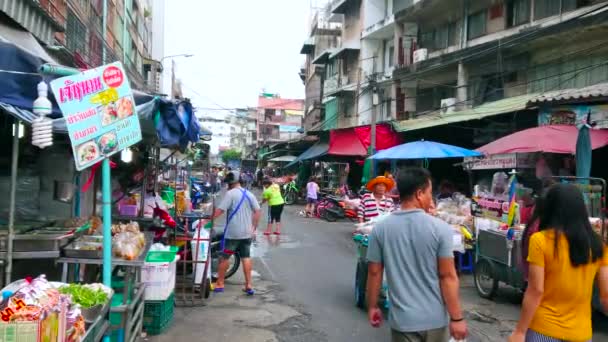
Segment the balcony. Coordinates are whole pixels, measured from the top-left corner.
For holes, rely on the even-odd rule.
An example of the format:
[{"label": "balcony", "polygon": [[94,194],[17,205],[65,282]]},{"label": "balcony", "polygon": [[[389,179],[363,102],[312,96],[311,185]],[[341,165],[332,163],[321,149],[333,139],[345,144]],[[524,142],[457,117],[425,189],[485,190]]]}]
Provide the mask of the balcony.
[{"label": "balcony", "polygon": [[55,32],[64,32],[66,23],[65,14],[53,2],[48,0],[44,1],[40,0],[7,0],[0,2],[0,10],[16,22],[32,33],[37,39],[46,44],[52,45]]},{"label": "balcony", "polygon": [[375,24],[371,26],[366,28],[361,34],[361,39],[372,39],[383,40],[388,39],[394,36],[394,29],[395,25],[394,14],[384,18]]},{"label": "balcony", "polygon": [[357,0],[333,0],[330,4],[331,13],[338,14],[344,14],[347,12],[348,8],[351,3],[360,2]]},{"label": "balcony", "polygon": [[328,96],[335,95],[341,92],[348,92],[355,91],[356,86],[353,81],[350,77],[342,75],[340,76],[336,75],[332,77],[325,80],[323,87],[323,92],[324,96]]}]

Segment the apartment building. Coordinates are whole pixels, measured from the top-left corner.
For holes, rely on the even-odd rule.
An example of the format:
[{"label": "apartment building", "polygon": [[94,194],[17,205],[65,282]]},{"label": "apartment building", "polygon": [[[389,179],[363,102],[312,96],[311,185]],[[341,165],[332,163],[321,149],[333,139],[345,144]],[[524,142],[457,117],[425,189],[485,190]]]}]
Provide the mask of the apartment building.
[{"label": "apartment building", "polygon": [[282,98],[277,94],[262,94],[258,97],[257,116],[257,137],[258,147],[266,145],[288,141],[297,138],[301,136],[304,111],[304,100],[300,99],[286,99]]},{"label": "apartment building", "polygon": [[200,127],[207,129],[213,133],[213,137],[208,143],[210,146],[210,155],[217,155],[222,151],[232,148],[232,136],[235,131],[234,127],[230,121],[230,116],[228,112],[217,111],[197,115]]},{"label": "apartment building", "polygon": [[605,62],[608,9],[608,1],[576,0],[481,0],[459,1],[420,0],[401,2],[399,8],[394,11],[396,26],[397,65],[392,76],[396,84],[396,115],[403,120],[399,124],[403,130],[412,129],[433,123],[461,121],[527,110],[530,100],[543,93],[584,87],[608,81],[608,66]]},{"label": "apartment building", "polygon": [[300,73],[300,77],[305,85],[305,109],[303,126],[306,131],[311,132],[322,130],[323,126],[322,124],[325,117],[325,113],[323,103],[323,87],[325,75],[325,65],[312,63],[320,55],[326,51],[336,49],[340,45],[342,30],[342,16],[331,13],[329,6],[317,9],[312,14],[310,24],[309,35],[303,44],[300,53],[307,57]]},{"label": "apartment building", "polygon": [[[154,91],[154,83],[147,81],[157,68],[149,68],[152,42],[151,28],[151,0],[41,0],[37,1],[21,0],[1,0],[0,11],[14,22],[32,34],[52,55],[58,62],[81,68],[90,68],[116,61],[122,61],[134,88],[146,91]],[[107,7],[105,38],[104,35],[104,1]]]}]

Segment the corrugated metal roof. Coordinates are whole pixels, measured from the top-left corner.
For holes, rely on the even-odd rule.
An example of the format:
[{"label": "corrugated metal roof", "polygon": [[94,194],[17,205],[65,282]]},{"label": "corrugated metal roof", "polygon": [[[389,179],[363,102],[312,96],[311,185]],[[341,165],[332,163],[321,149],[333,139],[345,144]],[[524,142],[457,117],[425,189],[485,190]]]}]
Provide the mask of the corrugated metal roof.
[{"label": "corrugated metal roof", "polygon": [[553,91],[544,93],[537,97],[530,100],[528,105],[533,105],[543,103],[567,101],[586,100],[603,97],[608,97],[608,83],[601,83],[595,85],[579,88],[560,90]]},{"label": "corrugated metal roof", "polygon": [[309,54],[313,52],[314,51],[315,41],[313,37],[309,37],[303,44],[302,48],[301,49],[300,54]]},{"label": "corrugated metal roof", "polygon": [[519,96],[508,98],[493,102],[485,103],[477,107],[471,109],[440,115],[431,115],[418,119],[398,121],[393,123],[394,129],[399,132],[403,132],[443,125],[451,123],[462,122],[481,119],[487,117],[508,113],[525,109],[528,102],[533,98],[537,97],[539,94],[528,94]]}]

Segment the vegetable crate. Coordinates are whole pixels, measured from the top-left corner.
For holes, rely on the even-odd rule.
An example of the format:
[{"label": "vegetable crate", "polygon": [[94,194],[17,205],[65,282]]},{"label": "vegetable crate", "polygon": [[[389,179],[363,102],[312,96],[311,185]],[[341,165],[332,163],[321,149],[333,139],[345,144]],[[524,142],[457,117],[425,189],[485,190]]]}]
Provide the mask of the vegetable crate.
[{"label": "vegetable crate", "polygon": [[39,334],[39,322],[15,322],[13,323],[0,324],[0,341],[5,342],[37,342]]},{"label": "vegetable crate", "polygon": [[158,335],[164,333],[171,324],[173,320],[175,301],[174,293],[172,293],[167,300],[159,301],[146,301],[144,308],[144,317],[143,326],[145,331],[150,335]]}]

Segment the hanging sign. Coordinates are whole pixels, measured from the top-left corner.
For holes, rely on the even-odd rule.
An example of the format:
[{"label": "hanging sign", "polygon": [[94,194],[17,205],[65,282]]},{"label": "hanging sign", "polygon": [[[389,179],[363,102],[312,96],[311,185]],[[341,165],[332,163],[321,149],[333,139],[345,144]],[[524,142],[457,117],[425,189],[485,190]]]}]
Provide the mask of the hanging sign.
[{"label": "hanging sign", "polygon": [[483,158],[469,157],[464,159],[465,168],[469,170],[482,170],[503,169],[526,168],[535,168],[536,155],[532,153],[513,153],[511,154],[503,154],[484,156]]},{"label": "hanging sign", "polygon": [[115,62],[74,75],[60,78],[50,82],[53,93],[66,121],[75,161],[76,169],[80,171],[97,163],[104,158],[108,157],[142,140],[140,125],[131,88],[125,72],[121,62]]}]

